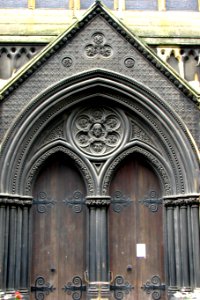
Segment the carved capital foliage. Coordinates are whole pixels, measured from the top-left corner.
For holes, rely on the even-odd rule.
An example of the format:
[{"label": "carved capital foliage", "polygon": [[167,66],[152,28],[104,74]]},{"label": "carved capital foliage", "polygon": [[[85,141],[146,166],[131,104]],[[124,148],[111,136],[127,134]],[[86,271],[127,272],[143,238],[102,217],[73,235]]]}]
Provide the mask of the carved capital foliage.
[{"label": "carved capital foliage", "polygon": [[3,205],[16,206],[14,207],[21,206],[28,206],[32,205],[32,198],[28,196],[13,195],[7,194],[0,194],[0,203],[1,207]]},{"label": "carved capital foliage", "polygon": [[199,206],[200,204],[200,196],[198,195],[182,195],[178,196],[173,196],[169,198],[165,198],[163,204],[167,207],[183,207],[196,205]]},{"label": "carved capital foliage", "polygon": [[110,197],[107,196],[103,197],[97,196],[93,196],[95,197],[88,197],[86,198],[86,202],[85,202],[88,207],[105,207],[110,205],[111,201]]}]

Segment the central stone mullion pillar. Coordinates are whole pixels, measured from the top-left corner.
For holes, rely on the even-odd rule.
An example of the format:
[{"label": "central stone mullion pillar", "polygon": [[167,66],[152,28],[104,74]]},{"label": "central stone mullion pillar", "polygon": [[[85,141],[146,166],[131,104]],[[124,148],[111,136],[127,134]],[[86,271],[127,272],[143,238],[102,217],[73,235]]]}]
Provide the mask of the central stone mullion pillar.
[{"label": "central stone mullion pillar", "polygon": [[110,203],[110,197],[93,196],[95,197],[87,197],[86,202],[89,209],[89,244],[88,242],[89,252],[88,281],[88,295],[104,295],[108,293],[110,289],[109,284],[109,280],[108,275],[109,271],[108,246],[108,218],[107,213],[108,207]]}]

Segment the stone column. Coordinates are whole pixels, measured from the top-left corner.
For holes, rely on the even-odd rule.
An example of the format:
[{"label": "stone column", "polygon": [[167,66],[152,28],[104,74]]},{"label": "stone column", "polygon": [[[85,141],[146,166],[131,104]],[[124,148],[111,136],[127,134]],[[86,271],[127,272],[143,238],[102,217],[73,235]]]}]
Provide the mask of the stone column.
[{"label": "stone column", "polygon": [[174,196],[164,200],[167,213],[166,222],[167,246],[168,278],[169,294],[173,294],[176,290],[183,291],[190,291],[196,288],[200,287],[200,241],[199,232],[200,228],[199,213],[199,196],[193,197],[189,195],[184,195],[182,196]]},{"label": "stone column", "polygon": [[189,264],[189,252],[188,229],[187,214],[187,210],[188,208],[185,202],[183,200],[183,202],[180,206],[180,247],[181,267],[181,272],[182,274],[181,286],[187,289],[191,288],[190,287],[190,283]]},{"label": "stone column", "polygon": [[166,205],[166,223],[167,247],[167,251],[168,273],[168,283],[169,287],[172,291],[177,290],[176,283],[176,261],[175,256],[176,258],[175,247],[175,237],[174,218],[174,206],[170,203],[172,202],[167,202]]},{"label": "stone column", "polygon": [[192,249],[193,253],[194,269],[194,279],[193,284],[194,288],[200,288],[200,217],[199,210],[200,204],[199,206],[200,200],[198,199],[193,199],[191,203],[191,221],[192,241]]},{"label": "stone column", "polygon": [[89,297],[94,295],[95,296],[100,295],[98,294],[105,295],[109,294],[110,289],[109,282],[109,269],[108,246],[108,231],[107,210],[110,203],[110,197],[93,196],[95,197],[87,197],[86,202],[89,209],[89,239],[88,246],[89,248],[87,252],[89,253],[88,264],[89,264],[88,268],[89,272],[88,277],[89,284],[88,285],[88,293]]},{"label": "stone column", "polygon": [[7,232],[8,230],[8,226],[7,222],[8,218],[7,215],[7,211],[6,206],[4,202],[4,200],[0,195],[0,289],[4,291],[6,290],[6,284],[7,264],[7,257],[6,252],[7,254],[8,236]]},{"label": "stone column", "polygon": [[0,289],[4,292],[10,294],[17,290],[21,291],[24,297],[24,299],[28,299],[29,289],[29,282],[28,277],[29,272],[28,268],[29,264],[29,234],[30,236],[29,227],[29,208],[32,202],[30,197],[17,196],[9,195],[0,195],[0,241],[1,239],[0,248]]}]

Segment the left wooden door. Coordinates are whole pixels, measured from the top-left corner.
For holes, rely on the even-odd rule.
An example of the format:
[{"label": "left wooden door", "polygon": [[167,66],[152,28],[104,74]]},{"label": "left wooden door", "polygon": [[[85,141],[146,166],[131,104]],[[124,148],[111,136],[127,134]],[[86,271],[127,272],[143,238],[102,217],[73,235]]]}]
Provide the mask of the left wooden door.
[{"label": "left wooden door", "polygon": [[[32,209],[32,247],[31,270],[31,285],[32,289],[31,296],[32,300],[44,299],[51,300],[57,299],[62,300],[71,299],[72,295],[67,295],[69,291],[64,289],[65,285],[78,275],[82,278],[85,268],[85,230],[86,213],[85,208],[81,207],[79,203],[83,200],[86,193],[83,179],[71,160],[67,158],[64,154],[58,153],[48,159],[38,175],[34,187],[34,203]],[[81,285],[78,276],[76,280],[77,285]],[[84,293],[81,298],[84,299]]]}]

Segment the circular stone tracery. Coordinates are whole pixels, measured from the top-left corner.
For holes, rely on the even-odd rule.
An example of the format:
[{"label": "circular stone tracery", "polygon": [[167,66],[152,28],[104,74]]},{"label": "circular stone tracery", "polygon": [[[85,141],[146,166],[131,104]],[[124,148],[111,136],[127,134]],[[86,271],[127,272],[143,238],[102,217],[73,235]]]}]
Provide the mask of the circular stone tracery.
[{"label": "circular stone tracery", "polygon": [[96,155],[98,156],[108,154],[112,152],[118,148],[122,144],[122,140],[124,140],[124,136],[125,128],[124,121],[121,114],[117,111],[114,112],[112,109],[103,107],[98,107],[96,108],[87,108],[76,114],[73,119],[71,125],[72,139],[76,146],[82,151],[88,154]]}]

